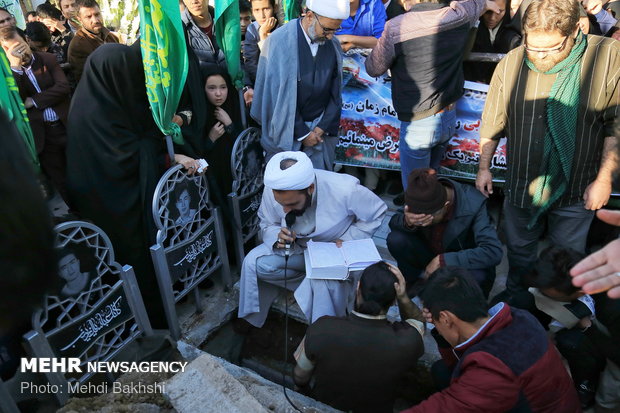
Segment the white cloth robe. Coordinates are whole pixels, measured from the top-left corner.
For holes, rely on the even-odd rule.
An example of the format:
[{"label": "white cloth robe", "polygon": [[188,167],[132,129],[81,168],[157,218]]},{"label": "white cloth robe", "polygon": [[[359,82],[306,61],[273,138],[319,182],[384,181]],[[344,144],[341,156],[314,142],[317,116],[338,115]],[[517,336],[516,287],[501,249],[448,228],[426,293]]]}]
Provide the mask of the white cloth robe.
[{"label": "white cloth robe", "polygon": [[[386,204],[375,194],[360,184],[359,180],[349,175],[315,169],[317,206],[315,230],[307,238],[316,241],[330,242],[339,239],[343,241],[370,238],[381,225],[387,210]],[[273,254],[282,255],[282,250],[274,250],[273,246],[277,241],[279,232],[285,224],[285,214],[281,205],[276,202],[272,190],[265,187],[258,213],[259,215],[263,243],[255,248],[245,257],[241,271],[239,317],[245,318],[251,323],[259,327],[264,323],[271,303],[279,291],[279,287],[262,282],[259,286],[256,270],[256,259],[262,256]],[[348,296],[351,291],[351,281],[311,280],[304,278],[295,292],[295,298],[309,321],[313,322],[323,315],[343,316],[346,309]],[[259,297],[262,293],[269,295],[268,308],[260,308]],[[301,247],[295,245],[294,253],[302,253]]]}]

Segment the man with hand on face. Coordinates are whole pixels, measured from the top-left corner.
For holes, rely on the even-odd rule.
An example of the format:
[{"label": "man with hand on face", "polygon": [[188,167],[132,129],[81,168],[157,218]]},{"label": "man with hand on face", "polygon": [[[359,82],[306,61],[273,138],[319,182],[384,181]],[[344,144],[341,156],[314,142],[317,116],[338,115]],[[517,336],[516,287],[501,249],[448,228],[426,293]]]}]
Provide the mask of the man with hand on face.
[{"label": "man with hand on face", "polygon": [[26,40],[17,34],[16,28],[0,29],[0,43],[9,61],[15,81],[27,112],[42,170],[46,174],[65,201],[69,205],[66,188],[66,169],[67,119],[70,102],[70,86],[54,55],[43,52],[32,52]]},{"label": "man with hand on face", "polygon": [[474,188],[446,178],[438,178],[434,169],[414,169],[408,177],[408,185],[405,195],[404,213],[395,214],[389,224],[391,231],[387,238],[387,245],[390,252],[396,260],[410,287],[421,279],[425,279],[437,269],[446,266],[457,266],[467,269],[472,273],[486,296],[492,287],[495,276],[495,266],[501,262],[503,251],[495,229],[488,216],[485,198]]},{"label": "man with hand on face", "polygon": [[65,57],[63,61],[58,63],[65,63],[67,59],[67,55],[70,42],[73,38],[73,32],[67,28],[63,21],[63,16],[60,10],[59,10],[50,3],[43,3],[37,7],[37,14],[41,22],[49,29],[51,36],[51,41],[62,48]]},{"label": "man with hand on face", "polygon": [[[465,269],[447,267],[439,270],[432,275],[421,296],[427,322],[435,324],[432,333],[436,340],[443,359],[433,365],[434,378],[442,391],[434,394],[420,404],[400,413],[443,413],[447,412],[474,413],[534,412],[539,413],[581,413],[581,407],[572,381],[564,366],[557,350],[536,318],[526,311],[512,308],[505,303],[500,303],[487,310],[487,303],[478,285]],[[437,380],[442,369],[444,374],[443,380]]]},{"label": "man with hand on face", "polygon": [[278,152],[296,150],[307,152],[315,168],[329,170],[333,169],[342,102],[342,59],[340,43],[334,36],[343,20],[350,16],[349,0],[308,0],[306,4],[307,10],[305,17],[293,20],[270,34],[261,50],[252,103],[251,115],[262,127],[261,143],[266,152],[266,160]]},{"label": "man with hand on face", "polygon": [[[315,169],[309,157],[304,152],[282,152],[273,156],[266,166],[264,182],[265,187],[258,215],[260,222],[263,243],[249,252],[244,259],[241,272],[239,317],[260,328],[266,319],[269,308],[283,286],[296,291],[295,296],[302,310],[311,323],[323,315],[344,316],[355,286],[352,277],[345,281],[305,279],[304,251],[308,240],[339,243],[350,240],[370,238],[380,226],[387,209],[384,202],[352,176]],[[287,243],[290,249],[290,257],[286,261]]]},{"label": "man with hand on face", "polygon": [[475,185],[486,197],[494,190],[490,165],[500,138],[506,137],[507,165],[504,207],[505,229],[509,266],[507,285],[508,294],[518,293],[524,289],[520,278],[532,267],[537,255],[538,242],[546,227],[552,245],[584,252],[587,236],[595,211],[608,203],[612,188],[612,177],[618,170],[618,135],[614,128],[620,105],[620,43],[612,39],[582,34],[578,24],[580,5],[576,0],[535,0],[528,6],[523,19],[524,45],[512,50],[498,65],[493,75],[482,118],[480,133],[480,161]]},{"label": "man with hand on face", "polygon": [[76,5],[76,0],[59,0],[59,7],[65,19],[65,27],[74,34],[80,29],[80,24],[77,18],[76,13],[77,12]]},{"label": "man with hand on face", "polygon": [[119,38],[104,27],[103,17],[102,17],[98,3],[94,0],[78,0],[76,4],[77,12],[77,17],[82,26],[76,33],[69,46],[68,53],[68,60],[71,65],[76,84],[78,83],[82,75],[86,61],[89,55],[100,46],[106,43],[120,43]]},{"label": "man with hand on face", "polygon": [[251,3],[252,14],[256,20],[248,26],[247,33],[243,42],[244,68],[245,75],[244,80],[245,85],[244,89],[244,98],[246,105],[251,105],[254,93],[254,85],[256,78],[260,54],[266,40],[269,36],[278,26],[278,21],[276,17],[276,11],[275,0],[252,0]]}]

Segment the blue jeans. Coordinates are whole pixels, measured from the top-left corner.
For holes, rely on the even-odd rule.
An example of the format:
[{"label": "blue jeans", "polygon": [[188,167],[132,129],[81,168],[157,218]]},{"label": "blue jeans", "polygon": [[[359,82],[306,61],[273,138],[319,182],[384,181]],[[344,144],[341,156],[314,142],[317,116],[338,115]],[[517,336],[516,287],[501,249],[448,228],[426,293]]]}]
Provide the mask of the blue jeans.
[{"label": "blue jeans", "polygon": [[454,134],[456,122],[456,110],[452,109],[418,120],[407,122],[401,122],[400,135],[400,154],[401,174],[403,187],[406,191],[407,185],[407,178],[412,170],[419,168],[432,168],[437,170],[444,153],[445,149],[447,143]]}]

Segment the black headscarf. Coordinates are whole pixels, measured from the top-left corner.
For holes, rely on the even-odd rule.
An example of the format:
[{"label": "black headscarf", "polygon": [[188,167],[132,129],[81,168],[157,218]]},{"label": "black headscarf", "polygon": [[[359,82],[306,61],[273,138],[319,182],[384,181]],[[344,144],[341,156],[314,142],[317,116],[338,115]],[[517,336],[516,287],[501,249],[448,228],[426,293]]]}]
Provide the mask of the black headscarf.
[{"label": "black headscarf", "polygon": [[162,327],[163,309],[158,292],[149,250],[155,241],[155,233],[151,210],[153,193],[164,166],[165,144],[150,111],[147,97],[139,41],[130,47],[117,44],[105,44],[92,53],[86,63],[84,73],[74,95],[69,115],[67,157],[67,184],[70,197],[81,215],[91,220],[108,234],[114,246],[118,263],[133,265],[152,322]]},{"label": "black headscarf", "polygon": [[198,60],[193,50],[188,43],[186,38],[188,57],[188,72],[186,81],[179,105],[178,111],[188,110],[192,112],[191,122],[188,124],[184,124],[181,128],[184,140],[184,145],[175,145],[175,151],[196,159],[205,158],[207,152],[211,147],[210,142],[205,141],[205,126],[207,119],[207,101],[204,88],[204,84]]},{"label": "black headscarf", "polygon": [[238,93],[236,89],[233,85],[230,77],[227,71],[220,68],[212,68],[212,70],[203,73],[203,91],[208,78],[215,75],[219,75],[223,77],[228,87],[228,92],[227,97],[221,108],[226,111],[232,120],[232,124],[228,131],[215,142],[211,142],[208,136],[210,131],[218,121],[214,114],[217,107],[207,100],[207,118],[204,138],[210,147],[206,154],[206,158],[210,165],[207,173],[212,191],[212,200],[221,206],[227,205],[226,200],[226,195],[232,191],[232,182],[231,159],[233,146],[242,129],[240,118],[240,113]]}]

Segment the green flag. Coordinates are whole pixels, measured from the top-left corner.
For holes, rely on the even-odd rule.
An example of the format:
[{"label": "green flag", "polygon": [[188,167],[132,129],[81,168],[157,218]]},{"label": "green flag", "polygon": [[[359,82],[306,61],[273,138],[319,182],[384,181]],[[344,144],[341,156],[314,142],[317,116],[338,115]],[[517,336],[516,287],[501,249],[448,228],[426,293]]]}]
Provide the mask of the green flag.
[{"label": "green flag", "polygon": [[284,11],[284,15],[285,23],[289,22],[289,21],[299,17],[301,13],[301,5],[299,0],[282,0],[282,6]]},{"label": "green flag", "polygon": [[178,0],[139,0],[140,24],[140,41],[148,98],[155,122],[163,134],[171,136],[175,143],[182,144],[183,140],[180,127],[171,121],[176,112],[186,79],[188,67],[188,57],[179,8]]},{"label": "green flag", "polygon": [[241,88],[243,85],[243,74],[240,67],[241,38],[240,17],[238,0],[215,0],[215,35],[218,43],[225,54],[228,71],[236,88]]},{"label": "green flag", "polygon": [[26,109],[19,94],[19,90],[14,79],[8,60],[4,52],[0,52],[0,70],[3,81],[0,84],[0,108],[7,114],[9,121],[14,121],[17,128],[24,140],[27,150],[31,157],[36,170],[40,171],[39,162],[32,132],[27,115]]}]

